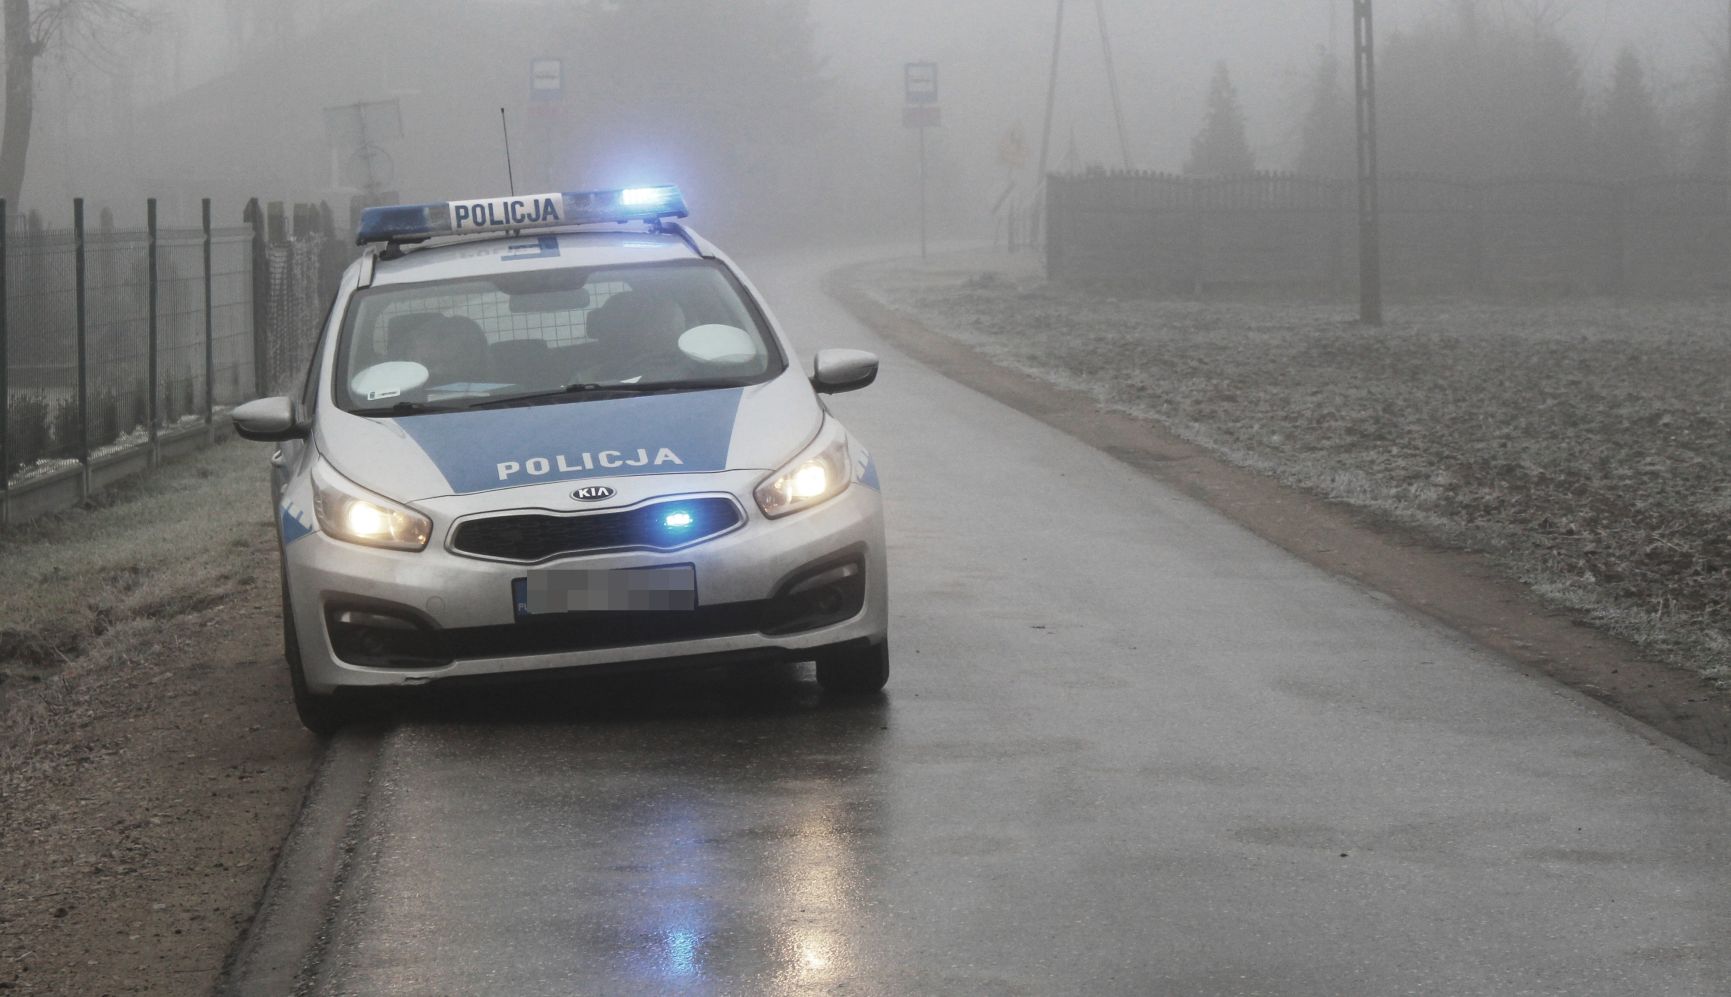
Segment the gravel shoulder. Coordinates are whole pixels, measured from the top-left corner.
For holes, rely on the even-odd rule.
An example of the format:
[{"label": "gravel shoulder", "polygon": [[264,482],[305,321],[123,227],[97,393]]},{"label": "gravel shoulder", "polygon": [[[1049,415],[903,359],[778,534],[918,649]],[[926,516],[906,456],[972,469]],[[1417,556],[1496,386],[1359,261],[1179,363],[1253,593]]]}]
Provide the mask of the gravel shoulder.
[{"label": "gravel shoulder", "polygon": [[277,850],[293,822],[318,754],[317,742],[295,722],[281,661],[275,559],[263,455],[257,447],[232,442],[183,459],[104,497],[101,503],[0,534],[0,884],[0,991],[49,994],[193,994],[210,992],[255,909]]},{"label": "gravel shoulder", "polygon": [[1731,456],[1731,409],[1721,386],[1731,371],[1731,319],[1710,304],[1577,303],[1541,306],[1448,302],[1403,309],[1385,331],[1359,328],[1341,306],[1250,302],[1180,302],[1113,297],[1045,284],[1034,258],[974,253],[850,268],[831,276],[828,288],[851,312],[925,364],[1170,482],[1294,553],[1466,633],[1523,667],[1552,676],[1700,753],[1697,760],[1731,776],[1730,536],[1724,526]]}]

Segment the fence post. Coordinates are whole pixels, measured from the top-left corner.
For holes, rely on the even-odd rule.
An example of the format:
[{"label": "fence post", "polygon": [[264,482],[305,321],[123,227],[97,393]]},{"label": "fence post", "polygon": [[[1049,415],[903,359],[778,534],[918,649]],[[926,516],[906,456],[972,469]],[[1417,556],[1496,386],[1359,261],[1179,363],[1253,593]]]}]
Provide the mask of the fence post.
[{"label": "fence post", "polygon": [[1055,177],[1047,177],[1045,205],[1047,215],[1046,228],[1046,263],[1048,280],[1061,280],[1063,224],[1060,217],[1063,199],[1060,193],[1062,182]]},{"label": "fence post", "polygon": [[8,201],[0,197],[0,528],[4,528],[7,522],[9,507],[9,493],[10,459],[8,447],[9,421],[9,398],[7,346],[9,303],[7,279],[8,259]]},{"label": "fence post", "polygon": [[202,252],[204,307],[204,382],[205,420],[207,427],[207,440],[214,443],[214,339],[212,241],[212,200],[205,197],[202,202],[202,218],[203,240]]},{"label": "fence post", "polygon": [[1347,222],[1347,189],[1338,177],[1328,177],[1328,281],[1337,299],[1347,292],[1347,240],[1341,229]]},{"label": "fence post", "polygon": [[1198,300],[1203,296],[1204,280],[1204,211],[1203,204],[1205,192],[1203,185],[1206,181],[1195,177],[1186,177],[1184,181],[1189,203],[1189,229],[1188,233],[1191,295]]},{"label": "fence post", "polygon": [[252,299],[254,355],[254,398],[267,396],[268,372],[268,332],[269,264],[266,237],[266,222],[260,201],[255,198],[249,201],[246,210],[246,220],[252,225]]},{"label": "fence post", "polygon": [[1470,237],[1472,274],[1471,279],[1472,289],[1479,293],[1488,293],[1492,288],[1489,235],[1492,189],[1483,179],[1473,181],[1469,189],[1471,200],[1471,233]]},{"label": "fence post", "polygon": [[81,498],[88,498],[91,493],[91,481],[89,433],[86,291],[86,259],[84,198],[74,198],[76,344],[78,374],[79,458],[82,469],[82,483]]},{"label": "fence post", "polygon": [[149,463],[155,465],[160,459],[158,429],[159,361],[158,206],[157,198],[147,198],[148,257],[148,359],[149,365],[148,384],[149,398],[147,408],[149,451]]}]

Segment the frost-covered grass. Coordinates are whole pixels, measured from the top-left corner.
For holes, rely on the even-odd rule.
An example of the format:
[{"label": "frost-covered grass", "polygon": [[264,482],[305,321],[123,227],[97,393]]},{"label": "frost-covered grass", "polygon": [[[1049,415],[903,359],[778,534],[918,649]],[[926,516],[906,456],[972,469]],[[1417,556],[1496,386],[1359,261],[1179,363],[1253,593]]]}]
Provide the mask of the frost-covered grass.
[{"label": "frost-covered grass", "polygon": [[1488,552],[1541,595],[1666,658],[1731,683],[1731,303],[1593,300],[1525,306],[1460,300],[1392,304],[1384,329],[1360,327],[1350,306],[1119,298],[1043,283],[1032,258],[957,257],[925,268],[879,266],[858,278],[878,298],[1015,369],[1093,394],[1105,406],[1147,418],[1240,464],[1421,531],[1439,542]]},{"label": "frost-covered grass", "polygon": [[85,722],[105,696],[147,697],[152,683],[172,674],[176,649],[188,637],[187,621],[221,615],[221,606],[245,586],[275,581],[255,578],[258,546],[270,546],[268,479],[263,449],[252,444],[229,443],[169,464],[106,492],[84,507],[0,532],[0,792],[33,767],[32,749],[46,732]]}]

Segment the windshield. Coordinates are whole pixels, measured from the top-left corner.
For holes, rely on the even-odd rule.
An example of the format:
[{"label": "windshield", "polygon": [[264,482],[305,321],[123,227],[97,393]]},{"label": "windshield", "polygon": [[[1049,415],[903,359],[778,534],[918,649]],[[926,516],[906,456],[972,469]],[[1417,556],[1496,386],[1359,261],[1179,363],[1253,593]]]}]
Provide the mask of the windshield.
[{"label": "windshield", "polygon": [[400,414],[742,385],[767,380],[786,366],[736,280],[720,263],[706,260],[597,268],[541,270],[374,288],[357,293],[350,303],[339,350],[333,397],[344,410],[369,415]]}]

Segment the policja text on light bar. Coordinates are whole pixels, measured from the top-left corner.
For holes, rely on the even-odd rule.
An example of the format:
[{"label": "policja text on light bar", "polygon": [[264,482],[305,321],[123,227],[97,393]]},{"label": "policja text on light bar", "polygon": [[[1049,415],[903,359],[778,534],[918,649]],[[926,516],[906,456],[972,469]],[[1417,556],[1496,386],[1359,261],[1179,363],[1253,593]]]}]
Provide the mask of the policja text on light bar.
[{"label": "policja text on light bar", "polygon": [[539,194],[412,205],[380,206],[363,211],[356,242],[361,245],[377,242],[418,241],[437,236],[477,234],[574,225],[684,218],[688,213],[682,194],[674,185],[613,190]]}]

